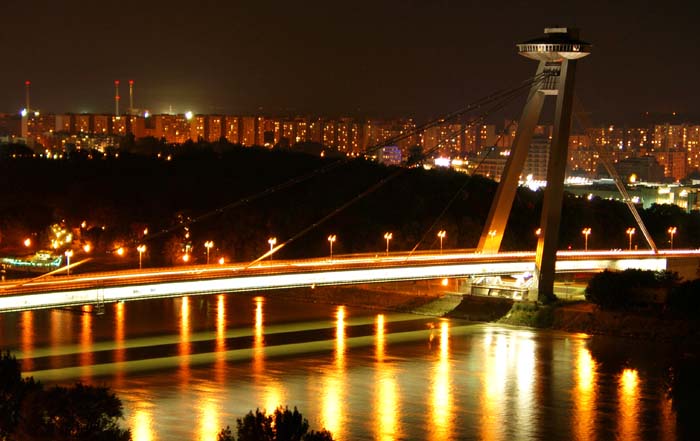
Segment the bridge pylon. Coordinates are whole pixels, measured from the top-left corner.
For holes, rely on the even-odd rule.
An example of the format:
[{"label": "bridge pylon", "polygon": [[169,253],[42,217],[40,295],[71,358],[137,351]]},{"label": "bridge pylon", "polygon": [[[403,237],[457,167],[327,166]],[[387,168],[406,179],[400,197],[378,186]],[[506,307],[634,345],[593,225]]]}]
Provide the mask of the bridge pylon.
[{"label": "bridge pylon", "polygon": [[517,45],[520,55],[539,61],[534,82],[531,87],[499,185],[478,244],[477,250],[483,253],[495,253],[499,251],[505,229],[533,135],[547,96],[556,96],[553,132],[548,159],[547,179],[540,224],[541,232],[537,243],[536,262],[537,301],[547,302],[554,298],[553,290],[556,256],[568,151],[568,143],[571,126],[576,61],[590,54],[591,45],[578,39],[578,30],[564,27],[545,28],[544,36]]}]

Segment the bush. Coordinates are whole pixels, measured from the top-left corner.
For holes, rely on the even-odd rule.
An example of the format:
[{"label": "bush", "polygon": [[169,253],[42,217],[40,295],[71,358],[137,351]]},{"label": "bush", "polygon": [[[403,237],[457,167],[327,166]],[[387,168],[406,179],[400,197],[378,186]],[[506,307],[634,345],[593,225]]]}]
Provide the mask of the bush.
[{"label": "bush", "polygon": [[700,279],[694,279],[696,280],[684,282],[673,288],[669,294],[667,302],[668,309],[673,313],[688,318],[700,318]]},{"label": "bush", "polygon": [[[333,441],[331,433],[325,430],[308,432],[308,422],[296,408],[292,412],[286,407],[278,407],[273,413],[269,415],[259,409],[250,412],[241,419],[237,419],[237,441]],[[231,429],[228,425],[217,434],[217,441],[236,441]]]},{"label": "bush", "polygon": [[676,273],[631,269],[620,272],[606,270],[594,276],[590,281],[585,291],[586,300],[608,310],[627,310],[638,307],[642,307],[665,302],[664,296],[659,294],[664,294],[677,283],[678,279]]}]

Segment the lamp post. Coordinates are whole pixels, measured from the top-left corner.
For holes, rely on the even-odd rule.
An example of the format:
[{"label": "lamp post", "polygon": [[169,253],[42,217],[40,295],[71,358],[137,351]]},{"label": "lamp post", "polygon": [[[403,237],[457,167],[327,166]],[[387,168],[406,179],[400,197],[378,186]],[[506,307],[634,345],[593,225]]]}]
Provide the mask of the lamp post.
[{"label": "lamp post", "polygon": [[272,254],[274,246],[277,242],[277,241],[276,237],[272,237],[268,239],[268,242],[270,246],[270,260],[272,260]]},{"label": "lamp post", "polygon": [[213,246],[213,241],[206,241],[204,244],[207,254],[207,264],[211,263],[210,262],[210,250]]},{"label": "lamp post", "polygon": [[587,253],[588,247],[588,237],[591,233],[591,228],[589,227],[587,227],[582,230],[582,234],[584,235],[584,249]]},{"label": "lamp post", "polygon": [[537,228],[535,231],[535,234],[538,238],[541,235],[542,231],[542,229],[541,228]]},{"label": "lamp post", "polygon": [[145,251],[146,251],[146,247],[144,244],[140,244],[142,245],[137,246],[137,250],[139,254],[139,269],[142,269],[142,256]]},{"label": "lamp post", "polygon": [[336,235],[329,235],[327,239],[328,239],[330,250],[330,258],[328,259],[332,260],[333,256],[333,244],[336,240]]},{"label": "lamp post", "polygon": [[439,238],[440,242],[440,254],[444,253],[443,252],[443,240],[446,236],[446,231],[444,230],[440,230],[439,232],[438,230],[437,237]]},{"label": "lamp post", "polygon": [[67,259],[66,262],[66,274],[69,275],[70,275],[70,259],[73,255],[73,251],[71,250],[66,250],[65,253],[64,253]]},{"label": "lamp post", "polygon": [[669,227],[668,230],[667,230],[670,236],[670,249],[673,249],[673,243],[674,235],[675,235],[677,231],[677,227],[673,226],[671,227]]},{"label": "lamp post", "polygon": [[386,255],[390,254],[389,253],[389,243],[390,241],[393,237],[393,233],[389,232],[387,232],[384,234],[384,238],[386,241]]},{"label": "lamp post", "polygon": [[629,236],[629,249],[631,252],[632,248],[632,236],[635,234],[636,230],[636,229],[631,227],[626,230],[626,234]]}]

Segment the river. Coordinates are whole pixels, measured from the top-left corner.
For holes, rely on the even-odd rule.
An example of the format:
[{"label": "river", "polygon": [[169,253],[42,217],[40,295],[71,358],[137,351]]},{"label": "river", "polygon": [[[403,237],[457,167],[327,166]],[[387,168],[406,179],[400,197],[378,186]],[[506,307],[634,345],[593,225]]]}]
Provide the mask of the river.
[{"label": "river", "polygon": [[170,440],[216,440],[217,432],[228,424],[235,428],[236,419],[254,408],[271,409],[281,405],[297,406],[314,429],[327,428],[337,440],[498,440],[565,439],[676,440],[678,421],[666,392],[665,375],[672,349],[668,344],[527,329],[395,313],[383,313],[342,306],[281,301],[272,292],[264,297],[234,294],[191,297],[106,305],[103,314],[86,311],[47,310],[0,315],[0,348],[9,349],[21,360],[24,372],[46,383],[68,384],[77,381],[110,386],[125,403],[124,425],[130,427],[135,441]]}]

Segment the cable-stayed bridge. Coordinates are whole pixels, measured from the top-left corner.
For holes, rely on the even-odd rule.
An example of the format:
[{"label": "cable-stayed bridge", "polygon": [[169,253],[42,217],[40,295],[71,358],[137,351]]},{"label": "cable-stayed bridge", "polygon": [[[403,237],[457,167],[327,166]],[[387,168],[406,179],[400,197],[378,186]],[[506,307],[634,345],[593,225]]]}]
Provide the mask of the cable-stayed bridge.
[{"label": "cable-stayed bridge", "polygon": [[[252,266],[248,264],[206,265],[172,268],[162,268],[64,276],[47,279],[10,281],[0,285],[0,312],[5,312],[87,305],[102,305],[106,303],[229,292],[244,292],[290,288],[424,280],[444,278],[466,278],[477,275],[483,276],[532,274],[535,270],[535,252],[509,252],[488,254],[446,249],[443,253],[393,253],[381,255],[353,255],[289,261],[261,261]],[[557,254],[557,273],[586,273],[633,268],[652,270],[675,270],[683,268],[696,271],[700,266],[700,250],[669,250],[655,253],[651,251],[594,251],[584,252],[562,251]]]}]

